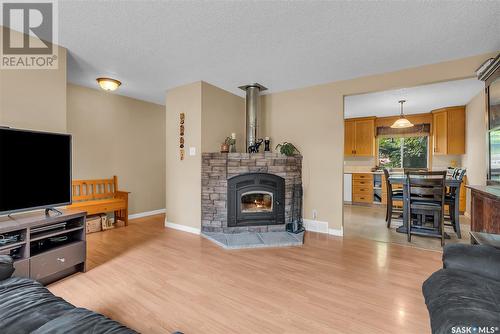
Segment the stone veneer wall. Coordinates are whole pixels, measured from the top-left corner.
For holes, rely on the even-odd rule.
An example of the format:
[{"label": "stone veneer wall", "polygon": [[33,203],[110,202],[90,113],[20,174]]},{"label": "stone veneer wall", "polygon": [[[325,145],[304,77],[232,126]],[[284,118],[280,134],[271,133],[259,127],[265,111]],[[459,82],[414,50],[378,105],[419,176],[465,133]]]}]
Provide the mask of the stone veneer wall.
[{"label": "stone veneer wall", "polygon": [[241,174],[257,172],[274,174],[285,178],[285,222],[290,222],[292,216],[293,184],[301,185],[302,181],[302,155],[297,155],[290,157],[277,153],[202,153],[202,160],[202,223],[202,232],[213,232],[236,233],[248,231],[252,232],[285,231],[285,225],[252,226],[244,227],[227,227],[227,179]]}]

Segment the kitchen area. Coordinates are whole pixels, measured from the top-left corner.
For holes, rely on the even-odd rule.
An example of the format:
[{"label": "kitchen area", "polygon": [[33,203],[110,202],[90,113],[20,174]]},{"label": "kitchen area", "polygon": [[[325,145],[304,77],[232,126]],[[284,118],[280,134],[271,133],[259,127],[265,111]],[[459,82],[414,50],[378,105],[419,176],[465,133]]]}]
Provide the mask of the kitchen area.
[{"label": "kitchen area", "polygon": [[[357,237],[384,242],[394,243],[429,249],[441,249],[441,244],[434,239],[419,235],[412,238],[409,243],[403,218],[403,182],[397,182],[409,171],[430,173],[440,171],[447,171],[447,180],[456,176],[460,179],[455,190],[452,184],[447,183],[444,210],[443,242],[448,243],[460,242],[469,243],[470,218],[468,214],[467,193],[467,167],[472,164],[467,153],[467,111],[469,102],[484,90],[484,84],[476,79],[460,80],[382,92],[378,92],[345,97],[344,144],[344,233],[345,237]],[[389,203],[391,211],[388,213]],[[388,172],[385,176],[384,169]]]}]

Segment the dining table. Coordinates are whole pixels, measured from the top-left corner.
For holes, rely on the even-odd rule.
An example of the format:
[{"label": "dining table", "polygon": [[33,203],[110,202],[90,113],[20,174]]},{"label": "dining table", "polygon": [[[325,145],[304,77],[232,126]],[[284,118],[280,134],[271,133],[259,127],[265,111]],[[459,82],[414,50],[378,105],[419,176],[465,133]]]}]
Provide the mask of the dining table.
[{"label": "dining table", "polygon": [[[407,232],[409,217],[408,218],[409,210],[409,200],[407,182],[407,176],[404,174],[393,174],[389,176],[389,182],[393,185],[403,185],[403,225],[399,226],[396,230],[397,232],[406,234]],[[459,220],[459,209],[460,191],[462,180],[457,179],[450,177],[446,177],[445,181],[445,185],[451,189],[454,188],[454,195],[455,193],[454,202],[454,216],[456,220],[455,224],[457,237],[461,239],[461,234]]]}]

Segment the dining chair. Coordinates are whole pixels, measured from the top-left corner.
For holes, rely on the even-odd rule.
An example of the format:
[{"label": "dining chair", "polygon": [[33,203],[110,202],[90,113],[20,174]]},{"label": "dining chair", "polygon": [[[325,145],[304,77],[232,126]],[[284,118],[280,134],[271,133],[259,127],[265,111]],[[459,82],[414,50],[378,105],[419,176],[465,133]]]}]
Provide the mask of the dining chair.
[{"label": "dining chair", "polygon": [[[458,187],[449,187],[446,193],[445,198],[445,203],[448,207],[448,215],[445,215],[445,226],[452,226],[459,239],[461,239],[459,217],[455,217],[455,202],[458,191]],[[454,168],[452,169],[448,169],[447,176],[456,180],[463,182],[463,179],[466,173],[466,169]]]},{"label": "dining chair", "polygon": [[398,218],[402,213],[402,209],[395,209],[393,201],[399,201],[403,202],[403,189],[393,189],[392,185],[389,179],[390,174],[388,169],[384,168],[383,170],[386,184],[387,198],[386,217],[387,227],[390,228],[392,218],[394,213],[398,214]]},{"label": "dining chair", "polygon": [[406,173],[406,182],[408,198],[408,226],[407,230],[408,236],[408,242],[411,242],[411,236],[416,235],[440,238],[442,247],[444,244],[444,210],[446,185],[445,187],[446,171],[424,172],[412,172],[410,171]]}]

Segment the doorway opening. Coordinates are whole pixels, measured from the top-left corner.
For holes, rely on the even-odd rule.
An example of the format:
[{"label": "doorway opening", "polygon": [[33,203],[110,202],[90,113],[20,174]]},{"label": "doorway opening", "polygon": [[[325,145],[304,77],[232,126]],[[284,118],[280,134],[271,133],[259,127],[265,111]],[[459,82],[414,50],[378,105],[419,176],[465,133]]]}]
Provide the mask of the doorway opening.
[{"label": "doorway opening", "polygon": [[[401,215],[393,214],[389,228],[387,223],[388,187],[392,188],[392,193],[402,193],[404,182],[387,183],[399,175],[403,180],[405,172],[410,170],[429,171],[438,171],[447,170],[450,176],[460,170],[466,169],[474,161],[468,161],[465,152],[466,105],[484,89],[484,84],[474,78],[371,93],[348,96],[344,96],[344,223],[343,228],[345,237],[363,238],[373,240],[407,245],[429,249],[442,249],[439,240],[425,237],[413,237],[411,243],[407,242],[407,234],[401,232],[405,224],[403,220],[404,199],[399,197],[391,200],[393,211],[401,211]],[[446,243],[457,242],[469,243],[469,234],[470,224],[466,211],[467,196],[463,185],[461,185],[457,201],[445,206],[445,217],[459,223],[462,232],[458,234],[453,226],[445,226],[444,229],[449,238]],[[394,125],[399,118],[404,118],[410,122],[412,126],[397,129]],[[455,206],[460,213],[458,220],[450,216],[450,212],[455,212]],[[405,100],[404,113],[398,101]],[[389,181],[384,174],[384,168],[389,172]],[[465,175],[462,183],[468,182]]]}]

